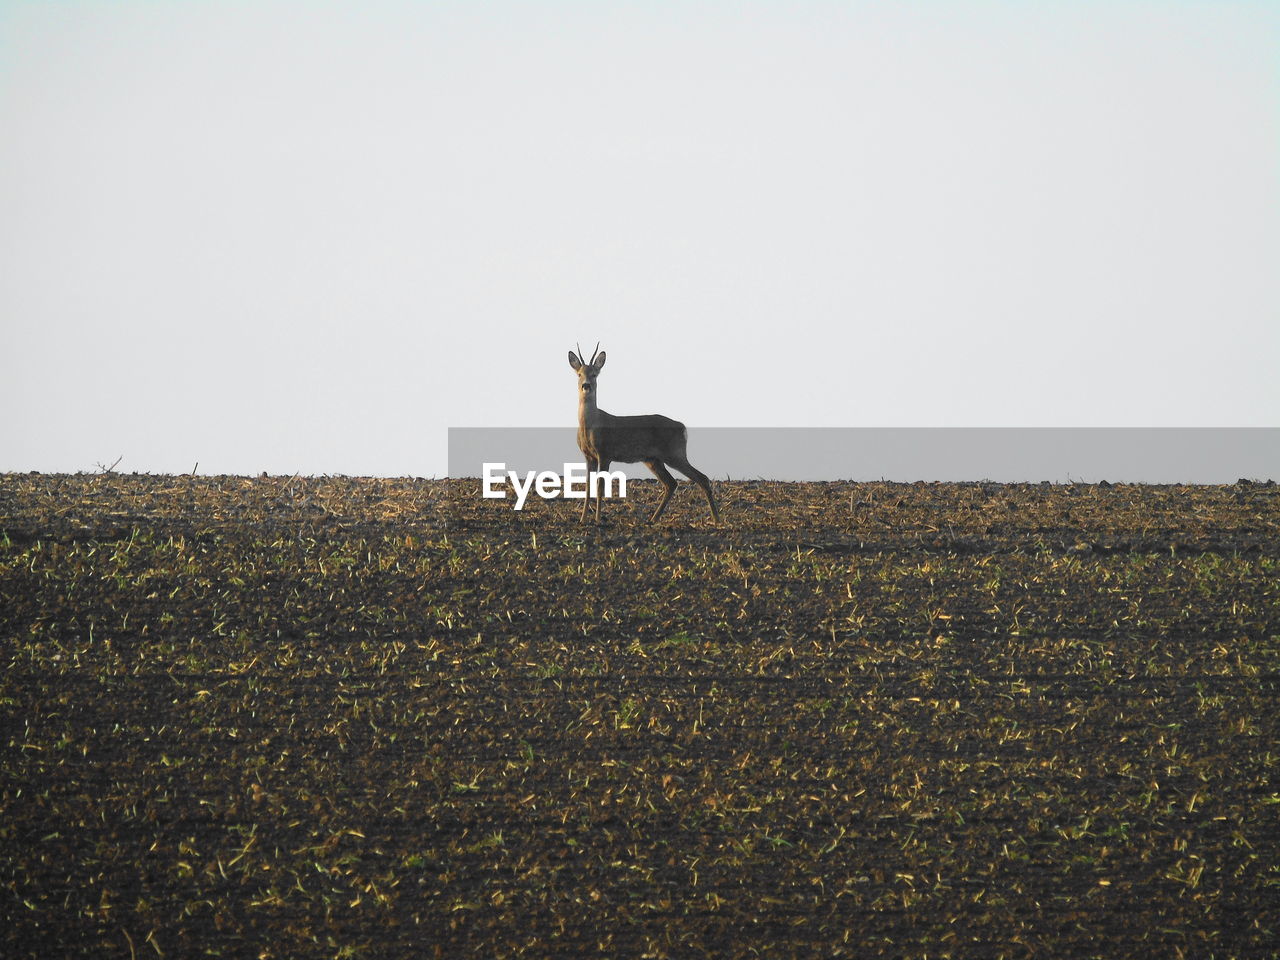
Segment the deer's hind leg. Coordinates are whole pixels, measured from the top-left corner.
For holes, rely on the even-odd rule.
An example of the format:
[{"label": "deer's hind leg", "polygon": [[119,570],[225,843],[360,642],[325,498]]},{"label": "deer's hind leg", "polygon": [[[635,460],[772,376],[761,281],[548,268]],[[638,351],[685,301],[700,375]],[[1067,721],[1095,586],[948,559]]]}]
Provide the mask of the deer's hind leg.
[{"label": "deer's hind leg", "polygon": [[666,468],[662,461],[655,459],[644,460],[645,465],[652,471],[663,484],[665,488],[664,495],[658,507],[650,519],[651,523],[659,519],[676,489],[678,484],[676,480]]},{"label": "deer's hind leg", "polygon": [[707,498],[713,518],[717,523],[719,519],[718,510],[714,497],[711,484],[708,477],[688,462],[687,457],[678,460],[672,459],[669,464],[698,484],[703,490]]}]

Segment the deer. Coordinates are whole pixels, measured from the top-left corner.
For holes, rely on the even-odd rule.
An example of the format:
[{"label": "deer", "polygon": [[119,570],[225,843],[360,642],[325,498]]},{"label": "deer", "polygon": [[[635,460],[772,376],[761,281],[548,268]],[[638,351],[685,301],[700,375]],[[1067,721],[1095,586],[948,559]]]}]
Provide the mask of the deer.
[{"label": "deer", "polygon": [[591,481],[593,472],[608,470],[611,463],[644,463],[665,486],[664,496],[648,522],[654,523],[661,517],[678,486],[678,482],[666,468],[671,467],[699,485],[706,495],[714,522],[719,522],[718,510],[709,478],[690,464],[686,454],[687,432],[683,423],[660,414],[617,416],[600,409],[597,402],[597,380],[607,358],[598,343],[590,361],[584,361],[580,344],[577,353],[568,351],[569,364],[578,377],[578,445],[586,460],[588,475],[588,488],[579,522],[585,521],[593,488],[595,492],[595,523],[601,523],[601,499],[599,485]]}]

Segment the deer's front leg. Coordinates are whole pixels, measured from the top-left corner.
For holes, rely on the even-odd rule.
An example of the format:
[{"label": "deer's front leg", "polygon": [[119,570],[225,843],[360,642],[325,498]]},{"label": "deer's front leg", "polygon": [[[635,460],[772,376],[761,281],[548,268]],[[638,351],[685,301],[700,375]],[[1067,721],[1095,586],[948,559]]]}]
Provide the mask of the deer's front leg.
[{"label": "deer's front leg", "polygon": [[580,522],[585,522],[591,495],[591,474],[596,468],[597,461],[588,456],[586,457],[587,477],[587,489],[584,498],[582,510],[580,516]]},{"label": "deer's front leg", "polygon": [[[594,484],[595,488],[596,510],[596,520],[597,526],[601,521],[601,499],[602,501],[601,490],[602,484],[598,482]],[[602,460],[597,462],[597,469],[600,471],[607,471],[610,465],[610,460]]]}]

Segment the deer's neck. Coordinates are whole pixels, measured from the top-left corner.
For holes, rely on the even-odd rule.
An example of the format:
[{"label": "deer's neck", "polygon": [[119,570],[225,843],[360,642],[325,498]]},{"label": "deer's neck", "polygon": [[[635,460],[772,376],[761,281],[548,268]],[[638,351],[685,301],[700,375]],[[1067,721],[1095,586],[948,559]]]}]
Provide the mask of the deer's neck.
[{"label": "deer's neck", "polygon": [[592,427],[598,425],[607,415],[597,407],[594,392],[590,395],[580,397],[579,406],[579,423],[581,427]]}]

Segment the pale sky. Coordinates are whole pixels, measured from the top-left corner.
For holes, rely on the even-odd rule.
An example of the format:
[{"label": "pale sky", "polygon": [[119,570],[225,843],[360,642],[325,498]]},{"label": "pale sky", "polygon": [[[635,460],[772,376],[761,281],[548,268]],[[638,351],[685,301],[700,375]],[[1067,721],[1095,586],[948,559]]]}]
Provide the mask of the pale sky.
[{"label": "pale sky", "polygon": [[1280,426],[1280,4],[1265,2],[696,2],[0,2],[0,354],[0,471],[117,469],[153,472],[443,475],[447,427],[571,426],[577,413],[569,348],[608,350],[599,403],[614,414],[662,412],[699,427]]}]

